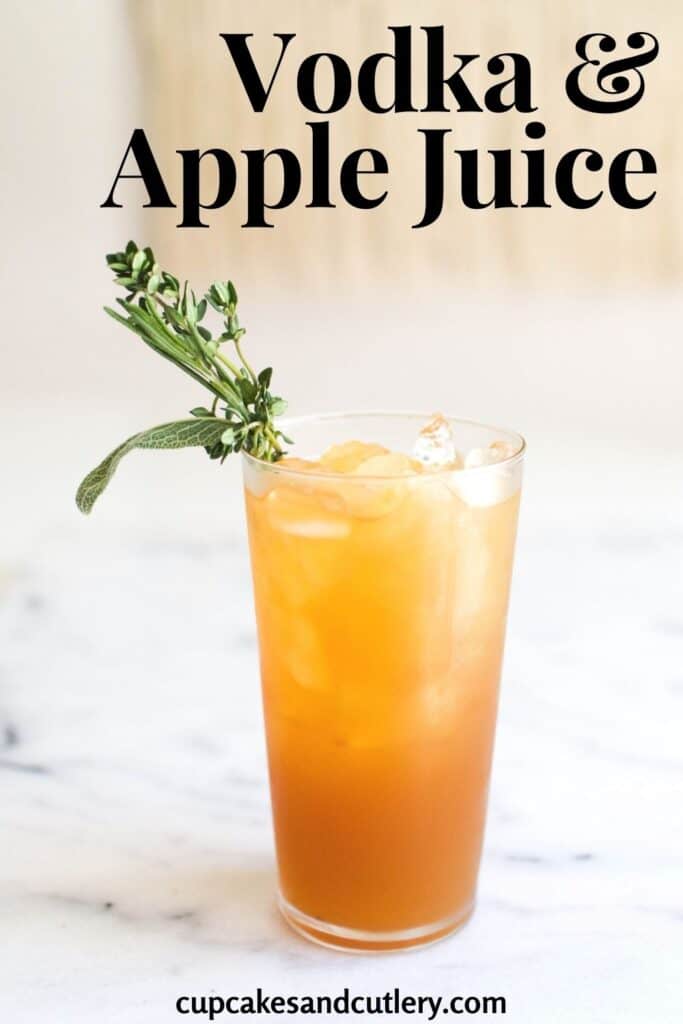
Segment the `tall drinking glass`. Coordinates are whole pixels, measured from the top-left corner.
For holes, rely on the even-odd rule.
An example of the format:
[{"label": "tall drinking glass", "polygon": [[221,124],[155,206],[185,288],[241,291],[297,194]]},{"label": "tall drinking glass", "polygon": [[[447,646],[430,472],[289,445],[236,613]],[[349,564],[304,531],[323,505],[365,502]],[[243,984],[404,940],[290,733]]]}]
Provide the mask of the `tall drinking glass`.
[{"label": "tall drinking glass", "polygon": [[[258,629],[272,802],[280,884],[280,907],[287,921],[305,936],[336,948],[385,951],[430,942],[459,928],[472,913],[482,843],[525,442],[518,435],[481,425],[450,420],[460,450],[483,450],[500,441],[506,456],[494,464],[392,476],[314,472],[244,457],[246,501]],[[286,430],[296,439],[296,456],[315,458],[331,444],[357,438],[409,453],[426,416],[376,413],[321,416],[289,421]]]}]

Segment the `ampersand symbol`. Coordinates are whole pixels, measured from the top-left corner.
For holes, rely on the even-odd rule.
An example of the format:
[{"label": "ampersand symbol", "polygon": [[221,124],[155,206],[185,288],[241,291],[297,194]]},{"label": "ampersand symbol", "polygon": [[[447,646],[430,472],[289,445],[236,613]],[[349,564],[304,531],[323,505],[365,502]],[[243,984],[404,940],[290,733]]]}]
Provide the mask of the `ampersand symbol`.
[{"label": "ampersand symbol", "polygon": [[[625,111],[636,105],[644,95],[645,85],[643,76],[639,69],[655,60],[659,51],[658,39],[648,32],[636,32],[629,35],[626,41],[630,50],[639,51],[621,59],[605,61],[604,65],[602,55],[614,52],[617,44],[613,37],[600,33],[589,34],[581,37],[576,43],[576,52],[582,59],[582,63],[572,70],[566,80],[566,91],[569,98],[578,108],[597,113],[615,113]],[[587,91],[591,86],[595,95],[590,95]]]}]

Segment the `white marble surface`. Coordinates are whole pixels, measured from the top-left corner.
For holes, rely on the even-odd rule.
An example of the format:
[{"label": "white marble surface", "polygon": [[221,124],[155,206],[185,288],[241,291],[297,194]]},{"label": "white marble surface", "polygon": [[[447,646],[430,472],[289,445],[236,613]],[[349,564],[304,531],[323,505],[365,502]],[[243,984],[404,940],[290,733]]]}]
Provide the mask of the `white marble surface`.
[{"label": "white marble surface", "polygon": [[[306,944],[281,923],[273,907],[274,872],[248,568],[239,512],[199,514],[207,495],[218,495],[213,469],[185,454],[173,465],[189,472],[191,498],[173,508],[171,464],[145,459],[127,469],[90,522],[65,511],[34,514],[16,493],[20,464],[4,510],[11,517],[0,552],[0,897],[2,932],[0,1019],[9,1022],[163,1022],[179,1020],[173,1005],[180,994],[250,993],[259,985],[273,993],[384,992],[399,985],[405,993],[505,995],[508,1020],[525,1024],[673,1024],[682,1014],[683,838],[681,832],[681,709],[683,705],[683,522],[680,461],[631,461],[627,453],[563,475],[547,455],[532,466],[525,495],[478,913],[461,934],[423,951],[368,959],[337,954]],[[132,499],[145,484],[160,500],[141,506]],[[237,488],[234,472],[220,487]]]}]

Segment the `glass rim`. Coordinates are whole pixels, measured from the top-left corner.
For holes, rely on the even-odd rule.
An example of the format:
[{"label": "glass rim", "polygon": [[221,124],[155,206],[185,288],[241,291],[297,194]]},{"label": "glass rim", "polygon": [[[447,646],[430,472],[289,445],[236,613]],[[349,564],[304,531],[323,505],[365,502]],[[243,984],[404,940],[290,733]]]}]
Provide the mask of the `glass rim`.
[{"label": "glass rim", "polygon": [[[513,454],[495,462],[476,466],[455,468],[448,465],[430,469],[429,473],[359,475],[318,469],[304,470],[261,459],[242,450],[243,458],[247,464],[287,477],[303,480],[315,478],[354,480],[359,482],[415,479],[433,479],[447,473],[456,473],[460,475],[481,474],[515,466],[523,460],[527,446],[525,438],[518,432],[478,421],[460,418],[446,413],[444,417],[453,427],[459,425],[481,429],[500,434],[502,440],[511,440],[517,446]],[[413,410],[357,410],[311,413],[290,417],[284,417],[278,421],[278,427],[287,433],[298,424],[309,424],[321,421],[338,420],[355,420],[371,418],[402,419],[421,419],[428,423],[436,414]]]}]

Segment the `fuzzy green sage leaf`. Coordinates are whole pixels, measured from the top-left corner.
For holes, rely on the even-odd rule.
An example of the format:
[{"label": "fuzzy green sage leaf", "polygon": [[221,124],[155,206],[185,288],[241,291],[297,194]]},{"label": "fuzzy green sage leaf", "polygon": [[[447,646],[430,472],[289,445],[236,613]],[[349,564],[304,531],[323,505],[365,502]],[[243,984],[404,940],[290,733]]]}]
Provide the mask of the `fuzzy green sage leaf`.
[{"label": "fuzzy green sage leaf", "polygon": [[135,449],[177,449],[191,447],[211,447],[218,441],[225,430],[225,420],[213,417],[208,418],[176,421],[150,428],[132,436],[112,452],[93,470],[83,480],[77,492],[76,503],[81,512],[88,514],[112,478],[122,458]]}]

